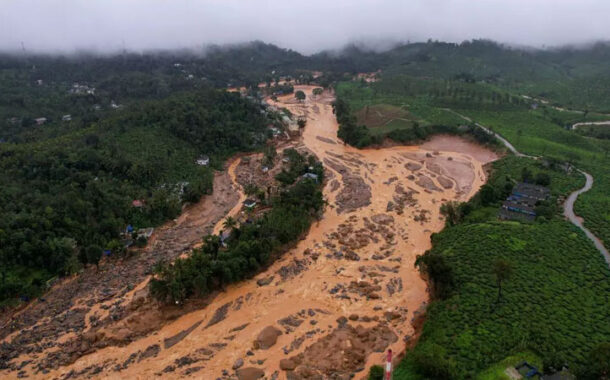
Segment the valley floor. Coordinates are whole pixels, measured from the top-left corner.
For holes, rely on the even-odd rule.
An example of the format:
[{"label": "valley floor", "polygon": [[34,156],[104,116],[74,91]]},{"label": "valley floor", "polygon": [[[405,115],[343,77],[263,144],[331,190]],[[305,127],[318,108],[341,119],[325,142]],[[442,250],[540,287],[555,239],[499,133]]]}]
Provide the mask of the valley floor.
[{"label": "valley floor", "polygon": [[[332,94],[313,96],[311,86],[296,86],[307,94],[307,101],[297,102],[290,95],[277,101],[307,121],[301,141],[295,149],[313,152],[324,164],[328,173],[324,191],[328,206],[321,220],[314,224],[306,237],[280,259],[254,278],[229,287],[211,299],[209,305],[192,306],[170,323],[160,317],[145,297],[149,261],[133,258],[132,265],[143,269],[135,274],[128,269],[117,270],[113,276],[122,278],[123,287],[110,287],[109,274],[90,272],[71,282],[79,285],[73,290],[60,292],[62,285],[47,295],[47,302],[61,295],[67,302],[50,311],[36,303],[13,318],[12,325],[4,324],[4,341],[19,349],[19,356],[10,360],[10,368],[2,371],[4,377],[15,378],[20,373],[35,378],[63,378],[85,376],[117,378],[192,377],[204,379],[237,376],[243,379],[262,373],[271,378],[286,378],[283,369],[292,369],[294,374],[315,373],[366,376],[364,369],[383,362],[385,349],[391,348],[398,353],[415,334],[414,323],[418,323],[428,300],[426,284],[414,266],[415,257],[431,247],[430,235],[441,230],[445,223],[438,209],[445,200],[469,200],[487,180],[483,165],[498,158],[494,153],[455,137],[439,136],[422,145],[358,150],[337,140],[337,123],[331,108]],[[237,161],[228,166],[231,176],[223,175],[223,182],[215,185],[215,195],[181,216],[176,225],[160,232],[151,247],[138,255],[164,255],[171,260],[189,249],[206,230],[218,232],[221,215],[239,213],[239,203],[244,197],[235,181]],[[61,323],[69,323],[76,328],[72,331]],[[167,318],[179,313],[169,309]]]}]

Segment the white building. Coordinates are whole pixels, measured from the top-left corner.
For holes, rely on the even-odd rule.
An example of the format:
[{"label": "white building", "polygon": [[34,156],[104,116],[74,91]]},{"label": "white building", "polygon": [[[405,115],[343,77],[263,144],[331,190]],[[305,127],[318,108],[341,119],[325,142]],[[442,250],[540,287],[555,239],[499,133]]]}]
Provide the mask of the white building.
[{"label": "white building", "polygon": [[196,161],[197,165],[204,166],[208,166],[210,161],[209,157],[204,155],[204,156],[199,157]]}]

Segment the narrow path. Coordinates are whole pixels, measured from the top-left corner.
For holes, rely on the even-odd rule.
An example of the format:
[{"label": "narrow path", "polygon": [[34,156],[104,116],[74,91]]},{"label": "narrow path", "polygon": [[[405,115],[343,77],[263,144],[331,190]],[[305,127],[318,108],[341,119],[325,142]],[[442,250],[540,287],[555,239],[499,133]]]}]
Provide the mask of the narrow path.
[{"label": "narrow path", "polygon": [[[577,170],[585,176],[586,180],[584,187],[571,193],[564,205],[564,216],[567,217],[570,222],[582,230],[585,234],[594,244],[603,256],[608,265],[610,266],[610,254],[599,238],[598,238],[589,230],[583,225],[583,219],[574,213],[573,208],[578,196],[590,190],[593,184],[593,178],[590,174],[578,169]],[[481,128],[501,141],[505,147],[518,157],[523,157],[527,158],[538,159],[538,157],[524,154],[518,151],[509,141],[490,129],[474,121],[475,125]],[[445,110],[458,116],[469,122],[473,122],[472,119],[453,110],[445,107]],[[578,125],[591,124],[589,123],[578,123],[573,125],[573,128]],[[602,123],[610,123],[610,121],[606,122],[599,122]]]}]

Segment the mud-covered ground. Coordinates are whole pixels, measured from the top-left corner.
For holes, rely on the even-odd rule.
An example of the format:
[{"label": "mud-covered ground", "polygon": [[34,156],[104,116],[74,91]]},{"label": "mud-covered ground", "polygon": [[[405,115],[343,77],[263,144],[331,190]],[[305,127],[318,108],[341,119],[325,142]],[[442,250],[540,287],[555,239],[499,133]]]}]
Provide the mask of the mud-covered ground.
[{"label": "mud-covered ground", "polygon": [[[92,339],[82,339],[85,332],[94,337],[97,331],[104,330],[109,326],[126,325],[126,329],[114,329],[104,344],[124,344],[150,331],[145,319],[131,324],[124,320],[140,307],[145,296],[147,280],[153,265],[161,259],[171,260],[191,249],[207,233],[238,203],[239,195],[228,172],[216,173],[214,180],[214,194],[203,198],[199,203],[186,208],[179,218],[156,230],[146,248],[132,251],[124,258],[103,261],[98,269],[91,267],[78,276],[64,280],[55,286],[40,299],[33,302],[24,309],[2,316],[0,320],[0,364],[1,376],[36,375],[41,378],[47,377],[48,371],[70,363],[86,353],[94,350],[97,342]],[[175,315],[180,311],[167,311],[169,315],[161,315],[156,309],[153,315],[146,313],[148,318],[158,326],[160,322]]]},{"label": "mud-covered ground", "polygon": [[[154,326],[155,331],[109,347],[95,347],[71,364],[60,362],[46,375],[36,371],[40,364],[57,350],[57,346],[41,347],[37,353],[21,351],[21,357],[7,360],[12,370],[3,370],[2,375],[15,378],[19,372],[38,378],[94,377],[135,379],[188,377],[206,379],[303,379],[364,377],[368,366],[383,362],[384,351],[390,348],[399,353],[414,336],[414,322],[419,321],[427,301],[426,284],[413,266],[416,256],[430,247],[430,234],[443,228],[444,222],[439,212],[440,205],[447,200],[465,200],[472,196],[485,181],[484,164],[496,158],[493,153],[454,137],[438,137],[421,146],[358,150],[345,145],[336,138],[337,125],[330,105],[332,95],[311,96],[312,86],[296,86],[308,94],[306,102],[297,102],[290,96],[278,100],[294,114],[308,118],[300,147],[315,154],[323,161],[328,172],[324,193],[328,206],[321,220],[314,223],[307,236],[281,258],[253,279],[231,286],[210,300],[208,305],[192,305],[173,321],[161,323],[146,319],[155,312],[145,297],[145,273],[133,281],[135,292],[109,295],[103,306],[117,303],[129,311],[138,302],[147,313],[134,313],[102,330],[115,333],[142,325]],[[75,333],[87,336],[87,344],[108,343],[107,337],[87,333],[92,309],[102,309],[96,299],[88,311],[70,316],[73,325],[83,325]],[[229,171],[232,180],[243,184],[248,171],[234,163]],[[18,334],[4,340],[20,347]],[[52,337],[71,340],[64,330]],[[133,293],[141,295],[141,301],[127,300]],[[61,311],[79,304],[77,297]],[[53,324],[48,321],[39,324],[43,330]],[[240,210],[237,204],[228,213],[234,215]],[[258,182],[262,176],[246,179]],[[244,200],[241,192],[234,197]]]}]

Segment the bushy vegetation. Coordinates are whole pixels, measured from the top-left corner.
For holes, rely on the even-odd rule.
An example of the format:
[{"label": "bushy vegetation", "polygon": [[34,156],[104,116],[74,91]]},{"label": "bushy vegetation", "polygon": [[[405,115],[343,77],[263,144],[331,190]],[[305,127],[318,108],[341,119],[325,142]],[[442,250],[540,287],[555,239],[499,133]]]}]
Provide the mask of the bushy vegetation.
[{"label": "bushy vegetation", "polygon": [[[578,174],[566,175],[558,169],[547,168],[543,162],[513,157],[508,157],[495,163],[488,187],[497,197],[487,200],[483,189],[465,206],[460,206],[465,215],[459,222],[432,236],[433,248],[418,259],[418,264],[433,257],[442,259],[449,269],[431,276],[427,266],[421,267],[435,281],[447,281],[455,284],[449,296],[438,297],[430,306],[420,341],[395,372],[396,379],[427,378],[472,378],[488,367],[517,352],[530,350],[538,354],[546,366],[558,368],[565,364],[579,374],[584,374],[593,363],[589,355],[598,345],[610,340],[610,327],[607,323],[610,309],[605,296],[610,289],[610,272],[599,253],[582,232],[556,214],[533,223],[503,222],[496,219],[499,201],[507,189],[505,184],[522,179],[523,172],[543,173],[550,178],[550,188],[554,195],[562,195],[582,185],[582,177]],[[512,275],[502,279],[499,299],[498,259],[510,266]]]},{"label": "bushy vegetation", "polygon": [[[366,91],[359,95],[353,91],[355,85],[351,83],[341,83],[337,89],[337,98],[333,104],[333,108],[339,124],[338,137],[349,144],[360,148],[372,145],[381,144],[386,138],[399,143],[408,144],[418,143],[436,134],[449,134],[467,136],[482,144],[491,145],[496,145],[495,138],[472,123],[468,124],[462,119],[446,111],[441,111],[445,118],[433,118],[441,123],[432,123],[425,119],[418,117],[417,110],[409,115],[410,119],[405,119],[402,114],[394,110],[395,118],[391,116],[382,125],[378,125],[379,121],[375,122],[376,117],[369,117],[369,113],[380,113],[380,109],[387,109],[392,107],[385,103],[378,103],[377,93]],[[367,103],[371,102],[373,106],[366,105],[357,112],[361,118],[356,117],[356,113],[352,112],[351,103]],[[394,94],[384,94],[393,99],[391,104],[399,104],[407,98]],[[359,123],[360,118],[370,123],[366,125]],[[356,92],[361,90],[362,86],[356,85]],[[430,111],[432,107],[425,107],[426,111]],[[442,124],[448,120],[450,124]],[[357,98],[362,95],[367,98]],[[377,91],[376,86],[373,91]]]},{"label": "bushy vegetation", "polygon": [[577,133],[586,136],[588,136],[600,139],[610,140],[610,127],[609,123],[604,125],[581,125],[576,129]]},{"label": "bushy vegetation", "polygon": [[226,241],[226,246],[221,245],[220,236],[208,236],[204,238],[204,245],[199,249],[195,249],[189,257],[176,260],[172,263],[160,263],[155,270],[155,275],[150,284],[151,294],[162,302],[180,303],[189,298],[203,296],[212,291],[220,289],[229,284],[254,275],[269,264],[290,244],[294,242],[307,231],[313,218],[320,212],[324,204],[319,182],[304,179],[283,190],[271,200],[272,209],[257,219],[231,228],[229,237]]},{"label": "bushy vegetation", "polygon": [[[3,185],[0,189],[0,266],[2,274],[0,285],[0,300],[36,293],[51,276],[75,272],[81,263],[96,263],[103,248],[120,252],[119,234],[128,223],[138,227],[153,226],[178,215],[183,202],[195,202],[202,195],[212,191],[213,169],[196,165],[195,160],[201,154],[208,154],[217,165],[231,152],[256,149],[266,138],[266,122],[258,106],[233,94],[211,90],[172,96],[165,100],[143,103],[137,108],[128,108],[84,128],[74,130],[59,136],[21,144],[0,143],[0,177]],[[143,200],[143,207],[132,207],[132,200]]]}]

